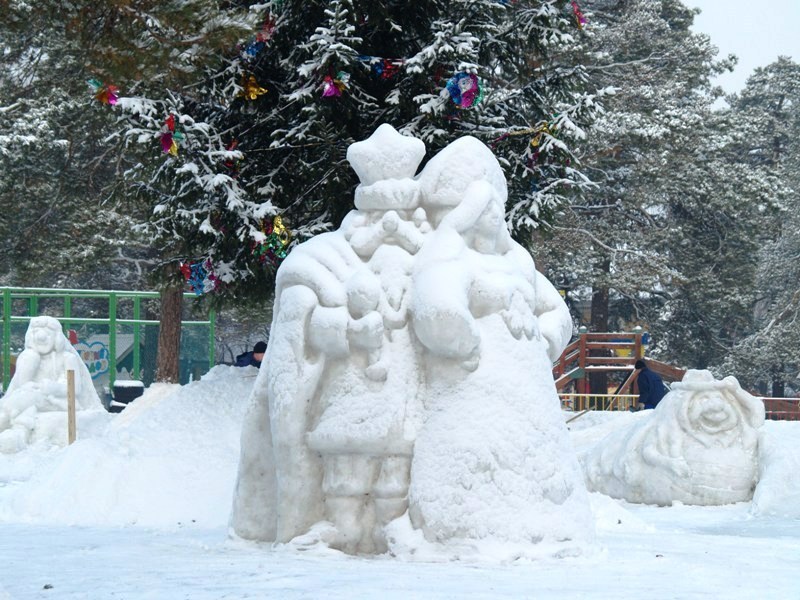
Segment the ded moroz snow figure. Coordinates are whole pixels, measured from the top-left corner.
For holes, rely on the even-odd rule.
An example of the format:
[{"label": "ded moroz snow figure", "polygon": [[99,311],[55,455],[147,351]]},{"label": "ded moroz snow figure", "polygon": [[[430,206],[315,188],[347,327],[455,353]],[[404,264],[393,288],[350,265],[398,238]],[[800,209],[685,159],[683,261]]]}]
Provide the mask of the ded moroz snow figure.
[{"label": "ded moroz snow figure", "polygon": [[308,532],[315,523],[325,520],[332,525],[319,533],[327,544],[348,552],[376,553],[387,550],[382,526],[406,511],[410,460],[418,419],[418,372],[407,316],[412,263],[429,225],[419,205],[419,184],[412,179],[425,152],[424,144],[383,124],[368,140],[350,146],[347,157],[362,180],[356,191],[356,209],[347,216],[339,230],[318,236],[292,250],[277,274],[274,316],[265,365],[257,380],[242,437],[242,453],[232,518],[233,531],[241,537],[286,542]]},{"label": "ded moroz snow figure", "polygon": [[547,540],[554,553],[577,552],[594,538],[587,494],[567,437],[549,365],[568,342],[572,325],[565,305],[552,285],[536,271],[530,255],[510,238],[504,219],[506,185],[502,170],[489,149],[474,138],[461,138],[432,159],[420,175],[413,177],[424,155],[424,144],[383,124],[369,139],[349,147],[348,158],[361,180],[355,194],[355,207],[337,231],[318,236],[295,248],[278,270],[273,321],[265,368],[259,374],[242,434],[242,452],[231,522],[233,532],[244,538],[302,544],[320,542],[350,553],[403,553],[398,538],[406,530],[422,545],[478,545],[484,540],[528,548]]},{"label": "ded moroz snow figure", "polygon": [[18,452],[30,443],[45,439],[57,444],[66,444],[67,378],[66,372],[72,369],[75,373],[76,410],[102,410],[102,405],[93,385],[90,373],[78,354],[64,335],[59,321],[49,316],[32,317],[25,338],[25,348],[17,360],[15,373],[4,396],[0,401],[0,451],[8,453]]}]

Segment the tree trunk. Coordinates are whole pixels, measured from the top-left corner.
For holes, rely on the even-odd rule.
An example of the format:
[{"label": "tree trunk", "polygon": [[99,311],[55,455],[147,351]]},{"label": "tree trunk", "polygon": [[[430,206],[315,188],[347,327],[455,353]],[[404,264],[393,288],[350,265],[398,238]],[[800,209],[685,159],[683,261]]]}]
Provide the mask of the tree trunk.
[{"label": "tree trunk", "polygon": [[772,370],[772,380],[771,393],[772,397],[785,397],[784,365],[773,365]]},{"label": "tree trunk", "polygon": [[[590,331],[597,333],[608,332],[609,316],[609,288],[605,285],[601,287],[597,286],[593,287],[592,295],[590,319]],[[590,393],[597,394],[603,394],[608,393],[608,380],[607,373],[603,372],[599,372],[590,374]],[[606,260],[600,266],[600,270],[605,274],[610,273],[610,261]],[[609,354],[609,351],[595,351],[593,355],[605,356]]]},{"label": "tree trunk", "polygon": [[182,287],[169,287],[161,292],[161,303],[156,381],[170,383],[180,383],[180,344],[182,313],[182,302],[183,294]]}]

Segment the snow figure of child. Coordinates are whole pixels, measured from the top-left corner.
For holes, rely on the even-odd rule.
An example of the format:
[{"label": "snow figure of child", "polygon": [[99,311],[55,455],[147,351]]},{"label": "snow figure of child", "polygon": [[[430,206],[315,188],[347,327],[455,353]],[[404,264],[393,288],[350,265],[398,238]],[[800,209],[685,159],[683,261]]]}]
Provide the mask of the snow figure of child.
[{"label": "snow figure of child", "polygon": [[75,377],[76,410],[102,409],[102,405],[93,385],[89,371],[64,335],[59,321],[46,315],[32,318],[25,336],[25,348],[17,359],[16,370],[5,395],[0,401],[0,451],[8,453],[18,452],[30,443],[46,437],[55,443],[66,444],[66,416],[51,413],[67,411],[67,370],[74,370]]},{"label": "snow figure of child", "polygon": [[743,390],[734,377],[727,377],[718,382],[708,370],[689,370],[681,382],[673,384],[671,390],[652,411],[647,411],[629,427],[612,432],[581,458],[589,489],[635,503],[669,505],[676,501],[694,505],[718,505],[751,500],[758,478],[758,431],[765,419],[764,403]]},{"label": "snow figure of child", "polygon": [[356,210],[349,214],[338,231],[320,235],[295,248],[278,270],[273,321],[265,368],[259,373],[242,437],[242,453],[232,518],[233,531],[241,537],[286,542],[306,533],[318,522],[326,520],[333,526],[316,528],[305,540],[317,539],[348,552],[380,553],[386,549],[382,526],[406,511],[410,457],[416,431],[419,372],[408,326],[407,309],[413,257],[421,245],[428,225],[419,205],[419,187],[412,178],[425,152],[421,141],[402,136],[385,124],[367,140],[351,146],[347,156],[362,181],[356,192]]},{"label": "snow figure of child", "polygon": [[502,170],[489,149],[475,138],[460,138],[433,158],[420,176],[425,206],[440,221],[420,252],[414,269],[412,311],[415,334],[426,350],[425,392],[424,399],[425,419],[414,448],[409,498],[411,523],[431,542],[456,542],[480,546],[480,542],[503,542],[521,553],[581,553],[594,537],[588,497],[566,430],[552,376],[551,362],[568,342],[572,327],[568,310],[552,285],[535,270],[531,256],[511,239],[504,218],[506,186]]}]

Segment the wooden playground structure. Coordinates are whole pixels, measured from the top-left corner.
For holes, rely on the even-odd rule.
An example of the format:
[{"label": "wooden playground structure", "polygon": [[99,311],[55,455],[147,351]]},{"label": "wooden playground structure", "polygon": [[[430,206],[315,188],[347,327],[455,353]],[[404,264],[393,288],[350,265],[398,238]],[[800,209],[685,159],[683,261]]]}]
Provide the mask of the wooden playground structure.
[{"label": "wooden playground structure", "polygon": [[[644,357],[646,346],[643,341],[644,334],[640,331],[630,332],[591,333],[582,329],[576,339],[568,345],[553,366],[553,375],[563,408],[581,414],[591,410],[628,410],[638,403],[638,390],[635,382],[637,374],[633,366],[636,360]],[[767,419],[776,420],[800,420],[800,398],[771,398],[758,396],[764,402]],[[682,380],[686,370],[647,357],[648,368],[658,374],[667,384]],[[601,373],[623,380],[611,391],[598,392],[592,389],[592,375]]]}]

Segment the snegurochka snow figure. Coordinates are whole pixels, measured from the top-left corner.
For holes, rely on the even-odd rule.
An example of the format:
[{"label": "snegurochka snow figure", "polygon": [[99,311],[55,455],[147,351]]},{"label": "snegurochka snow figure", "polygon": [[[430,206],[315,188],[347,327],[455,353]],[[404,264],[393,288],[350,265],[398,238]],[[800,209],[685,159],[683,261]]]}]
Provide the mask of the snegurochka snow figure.
[{"label": "snegurochka snow figure", "polygon": [[15,373],[4,396],[0,401],[0,452],[12,453],[22,450],[30,443],[45,439],[64,446],[67,441],[67,374],[67,370],[74,370],[75,377],[76,410],[102,410],[102,405],[93,385],[90,373],[78,354],[64,335],[59,321],[49,316],[32,317],[25,338],[25,348],[17,359]]},{"label": "snegurochka snow figure", "polygon": [[593,540],[593,527],[579,466],[570,446],[550,368],[551,358],[558,356],[572,334],[569,312],[554,287],[536,270],[529,254],[511,239],[503,216],[507,192],[503,171],[489,149],[475,138],[461,138],[442,151],[415,177],[425,152],[423,143],[382,124],[368,140],[351,145],[347,157],[362,182],[355,191],[355,207],[337,231],[320,235],[295,248],[278,270],[274,315],[265,368],[259,373],[242,436],[242,453],[232,515],[232,530],[243,538],[300,544],[323,543],[350,553],[381,553],[392,550],[398,528],[417,532],[420,543],[460,548],[490,540],[513,544],[515,553],[552,546],[553,553],[579,553]]}]

